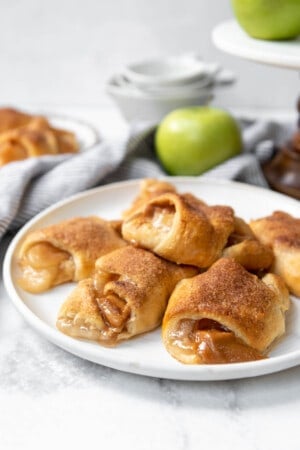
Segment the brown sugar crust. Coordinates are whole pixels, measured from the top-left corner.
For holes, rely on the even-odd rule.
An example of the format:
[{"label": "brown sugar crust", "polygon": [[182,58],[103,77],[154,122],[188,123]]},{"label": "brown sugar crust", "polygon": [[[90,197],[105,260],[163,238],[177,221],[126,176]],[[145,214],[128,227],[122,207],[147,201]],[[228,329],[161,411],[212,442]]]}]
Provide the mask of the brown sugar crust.
[{"label": "brown sugar crust", "polygon": [[276,211],[270,216],[251,221],[250,224],[252,230],[258,239],[264,244],[268,246],[273,250],[274,256],[272,271],[282,276],[286,283],[291,293],[300,296],[300,220],[284,212]]},{"label": "brown sugar crust", "polygon": [[266,279],[261,280],[248,272],[231,258],[221,258],[206,272],[188,280],[184,280],[177,285],[170,299],[163,321],[163,336],[164,342],[169,352],[178,359],[182,358],[182,362],[188,362],[185,358],[184,351],[174,350],[170,340],[170,336],[178,326],[179,322],[186,319],[197,320],[208,319],[216,322],[224,329],[231,332],[245,344],[261,352],[265,352],[274,339],[283,334],[285,329],[284,312],[288,307],[289,303],[287,290],[282,282],[278,281],[276,275],[269,274]]},{"label": "brown sugar crust", "polygon": [[[108,222],[100,218],[93,216],[88,217],[79,217],[66,220],[54,225],[38,230],[32,232],[27,235],[20,249],[18,257],[19,265],[25,278],[30,262],[28,256],[32,250],[39,244],[48,245],[50,251],[61,251],[71,258],[74,265],[74,272],[70,281],[78,281],[91,275],[94,269],[95,262],[98,257],[127,244],[125,242]],[[34,266],[30,269],[34,272]]]},{"label": "brown sugar crust", "polygon": [[177,282],[182,279],[196,274],[197,270],[193,267],[179,266],[164,260],[143,249],[128,246],[111,252],[97,260],[94,278],[81,281],[62,306],[58,316],[57,326],[62,332],[73,336],[95,340],[104,345],[114,345],[118,342],[153,329],[160,325],[168,299]]},{"label": "brown sugar crust", "polygon": [[209,206],[191,194],[180,195],[175,193],[166,193],[151,200],[138,212],[123,223],[122,234],[125,239],[150,250],[162,257],[179,264],[190,264],[202,268],[208,267],[220,256],[230,234],[234,227],[234,216],[232,208],[225,206]]}]

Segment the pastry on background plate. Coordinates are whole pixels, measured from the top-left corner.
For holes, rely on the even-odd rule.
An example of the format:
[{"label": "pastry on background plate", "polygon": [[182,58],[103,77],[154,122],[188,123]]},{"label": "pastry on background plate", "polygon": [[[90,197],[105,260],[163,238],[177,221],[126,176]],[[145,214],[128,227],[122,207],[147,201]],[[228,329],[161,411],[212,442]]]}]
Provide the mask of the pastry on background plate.
[{"label": "pastry on background plate", "polygon": [[165,193],[149,201],[133,215],[123,222],[122,233],[125,239],[137,245],[152,251],[156,254],[166,259],[177,263],[194,265],[200,268],[207,268],[220,257],[228,239],[234,228],[234,214],[232,208],[225,206],[208,206],[191,194],[180,195],[175,193]]},{"label": "pastry on background plate", "polygon": [[179,361],[186,364],[212,364],[242,362],[262,359],[274,340],[285,333],[285,312],[289,306],[289,299],[288,292],[283,281],[279,276],[272,274],[267,274],[262,280],[245,270],[240,264],[229,258],[221,258],[207,271],[190,279],[179,282],[172,294],[163,321],[163,341],[168,352]]},{"label": "pastry on background plate", "polygon": [[185,266],[180,266],[161,259],[148,251],[130,246],[128,246],[112,252],[98,259],[96,263],[95,273],[93,277],[80,282],[63,304],[58,314],[57,325],[58,329],[71,337],[80,338],[96,341],[103,345],[111,346],[140,334],[150,331],[160,325],[169,297],[177,282],[186,277],[194,276],[197,272],[196,268]]},{"label": "pastry on background plate", "polygon": [[27,125],[32,119],[32,115],[16,110],[17,109],[6,107],[2,107],[4,108],[0,108],[0,133]]},{"label": "pastry on background plate", "polygon": [[257,238],[264,244],[272,248],[274,255],[274,262],[271,270],[283,277],[291,293],[300,296],[300,220],[282,211],[276,211],[271,215],[266,217],[251,221],[250,226]]},{"label": "pastry on background plate", "polygon": [[79,145],[73,132],[52,127],[46,118],[42,116],[36,116],[28,114],[9,108],[0,108],[0,166],[12,162],[26,159],[30,157],[38,157],[44,155],[54,155],[62,153],[76,153],[79,149]]},{"label": "pastry on background plate", "polygon": [[39,293],[47,290],[59,284],[72,281],[78,281],[88,277],[93,273],[97,258],[117,248],[127,245],[114,228],[109,222],[94,216],[89,217],[81,217],[70,219],[30,233],[26,236],[18,255],[18,265],[21,273],[17,283],[25,290],[34,293]]}]

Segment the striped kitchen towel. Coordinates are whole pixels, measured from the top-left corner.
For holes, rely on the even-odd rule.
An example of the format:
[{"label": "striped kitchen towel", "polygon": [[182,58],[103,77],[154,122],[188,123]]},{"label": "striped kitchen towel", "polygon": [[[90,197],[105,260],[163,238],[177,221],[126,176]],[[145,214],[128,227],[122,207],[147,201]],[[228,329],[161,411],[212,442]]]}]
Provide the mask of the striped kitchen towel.
[{"label": "striped kitchen towel", "polygon": [[[125,142],[100,142],[93,147],[77,155],[46,156],[8,164],[0,169],[0,190],[1,194],[0,211],[0,239],[7,232],[13,232],[42,210],[60,200],[83,190],[106,183],[134,178],[153,177],[160,177],[166,175],[156,160],[154,151],[153,142],[155,127],[149,127],[149,124],[140,124],[132,128],[129,139]],[[273,150],[273,142],[282,143],[291,133],[295,127],[293,123],[253,122],[241,121],[244,143],[244,150],[242,154],[227,161],[202,175],[204,178],[232,179],[262,186],[267,186],[259,164],[269,158]]]}]

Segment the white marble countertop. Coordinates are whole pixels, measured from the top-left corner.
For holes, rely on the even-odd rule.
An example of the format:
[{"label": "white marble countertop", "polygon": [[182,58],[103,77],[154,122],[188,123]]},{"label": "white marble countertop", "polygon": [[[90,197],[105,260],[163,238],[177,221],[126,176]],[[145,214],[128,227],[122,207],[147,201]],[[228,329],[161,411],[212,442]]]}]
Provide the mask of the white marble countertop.
[{"label": "white marble countertop", "polygon": [[[204,448],[228,450],[240,449],[247,450],[281,450],[286,447],[290,450],[300,450],[300,437],[298,429],[298,420],[300,412],[300,397],[299,393],[300,367],[267,376],[241,380],[218,382],[184,382],[155,379],[120,372],[82,360],[50,344],[30,329],[10,302],[1,282],[0,287],[0,448],[4,450],[24,449],[85,448],[161,449],[184,450]],[[100,110],[96,108],[87,116],[103,129],[103,135],[108,138],[126,132],[126,127],[114,110]],[[81,117],[85,117],[87,111],[80,109]]]}]

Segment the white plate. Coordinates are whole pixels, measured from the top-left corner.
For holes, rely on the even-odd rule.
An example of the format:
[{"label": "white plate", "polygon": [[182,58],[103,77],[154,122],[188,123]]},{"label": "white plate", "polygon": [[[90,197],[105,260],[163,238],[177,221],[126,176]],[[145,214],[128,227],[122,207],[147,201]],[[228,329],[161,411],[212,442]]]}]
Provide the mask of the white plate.
[{"label": "white plate", "polygon": [[261,63],[273,65],[280,67],[300,70],[300,38],[288,41],[272,41],[260,40],[252,38],[245,33],[235,20],[231,20],[217,26],[213,31],[213,41],[218,48],[224,51],[234,55]]},{"label": "white plate", "polygon": [[[140,336],[111,349],[105,348],[97,344],[71,338],[59,332],[55,327],[56,318],[59,307],[74,286],[72,283],[60,286],[41,295],[32,295],[21,290],[16,283],[16,265],[15,256],[21,242],[27,232],[75,216],[96,214],[108,219],[117,219],[123,209],[127,208],[139,190],[139,181],[130,181],[105,186],[79,194],[48,209],[36,216],[19,232],[12,242],[7,252],[4,264],[4,280],[7,291],[15,306],[33,328],[50,341],[68,351],[85,359],[120,370],[144,375],[181,380],[222,380],[255,376],[274,372],[300,364],[300,301],[292,298],[292,306],[287,318],[287,332],[283,339],[274,347],[268,359],[252,362],[216,365],[190,366],[180,364],[167,353],[162,344],[159,330]],[[234,207],[236,214],[247,220],[260,217],[280,208],[300,218],[300,205],[298,201],[274,192],[243,184],[223,181],[202,181],[192,178],[178,178],[174,177],[170,179],[181,192],[192,192],[212,204],[228,204]]]},{"label": "white plate", "polygon": [[45,116],[49,121],[52,126],[69,131],[73,132],[78,140],[79,144],[80,151],[84,151],[88,149],[100,141],[100,137],[98,132],[94,126],[82,120],[52,113],[42,112],[41,114]]}]

